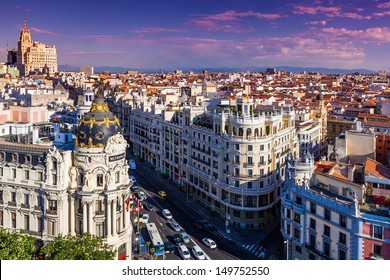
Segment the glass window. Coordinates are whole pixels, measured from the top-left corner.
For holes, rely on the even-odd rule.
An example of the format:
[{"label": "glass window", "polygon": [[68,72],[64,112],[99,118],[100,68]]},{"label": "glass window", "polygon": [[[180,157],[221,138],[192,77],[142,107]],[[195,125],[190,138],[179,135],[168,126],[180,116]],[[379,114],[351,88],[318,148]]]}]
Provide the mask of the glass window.
[{"label": "glass window", "polygon": [[330,227],[326,225],[324,225],[324,235],[325,235],[329,237],[330,237]]},{"label": "glass window", "polygon": [[374,238],[381,239],[383,239],[383,227],[374,225],[373,228],[374,226]]},{"label": "glass window", "polygon": [[311,218],[310,219],[310,228],[314,229],[315,231],[316,227],[316,220]]},{"label": "glass window", "polygon": [[343,244],[346,244],[346,234],[345,234],[341,232],[339,234],[339,242]]}]

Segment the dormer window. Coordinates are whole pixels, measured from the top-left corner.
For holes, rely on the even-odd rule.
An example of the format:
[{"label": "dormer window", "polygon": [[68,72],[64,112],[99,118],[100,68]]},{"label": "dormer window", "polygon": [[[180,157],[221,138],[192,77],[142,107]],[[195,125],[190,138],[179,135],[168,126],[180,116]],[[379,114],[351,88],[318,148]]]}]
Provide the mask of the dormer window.
[{"label": "dormer window", "polygon": [[13,155],[12,153],[12,162],[17,162],[18,160],[18,154],[14,153]]},{"label": "dormer window", "polygon": [[25,158],[25,163],[27,164],[31,164],[32,160],[32,159],[31,155],[26,155]]}]

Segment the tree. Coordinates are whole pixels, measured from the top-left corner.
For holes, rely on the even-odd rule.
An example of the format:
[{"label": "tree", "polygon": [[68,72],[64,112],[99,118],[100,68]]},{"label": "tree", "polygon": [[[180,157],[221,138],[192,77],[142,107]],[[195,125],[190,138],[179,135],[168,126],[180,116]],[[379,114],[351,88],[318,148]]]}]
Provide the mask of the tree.
[{"label": "tree", "polygon": [[73,236],[69,235],[65,236],[57,236],[53,241],[49,243],[41,249],[41,253],[45,254],[45,259],[54,260],[113,260],[117,252],[111,248],[113,247],[103,243],[101,238],[95,236],[88,233],[86,233],[79,236]]},{"label": "tree", "polygon": [[28,235],[22,234],[16,231],[10,231],[0,228],[0,260],[33,260],[36,252],[36,239],[33,237]]}]

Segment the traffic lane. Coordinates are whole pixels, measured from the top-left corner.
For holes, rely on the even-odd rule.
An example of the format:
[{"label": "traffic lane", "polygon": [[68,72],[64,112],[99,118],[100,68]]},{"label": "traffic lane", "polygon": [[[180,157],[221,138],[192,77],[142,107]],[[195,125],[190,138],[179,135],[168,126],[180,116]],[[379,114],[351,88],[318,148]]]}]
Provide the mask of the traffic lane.
[{"label": "traffic lane", "polygon": [[[203,237],[213,237],[209,235],[206,236],[193,227],[194,222],[199,219],[204,218],[204,213],[200,213],[194,209],[192,209],[186,201],[183,201],[181,196],[176,194],[174,191],[170,192],[168,190],[166,198],[162,198],[156,195],[161,189],[166,190],[165,186],[168,183],[155,174],[148,176],[147,172],[141,164],[137,166],[145,172],[139,170],[134,172],[139,183],[146,193],[152,194],[153,200],[158,202],[158,203],[162,208],[166,208],[170,210],[175,220],[186,230],[189,235],[193,237],[205,252],[213,259],[236,259],[220,251],[227,251],[228,247],[224,246],[222,241],[220,242],[219,238],[213,238],[219,245],[217,250],[212,250],[203,245],[201,241]],[[236,250],[229,250],[228,254],[232,254]],[[164,186],[162,189],[155,186]],[[159,213],[161,216],[161,211]]]}]

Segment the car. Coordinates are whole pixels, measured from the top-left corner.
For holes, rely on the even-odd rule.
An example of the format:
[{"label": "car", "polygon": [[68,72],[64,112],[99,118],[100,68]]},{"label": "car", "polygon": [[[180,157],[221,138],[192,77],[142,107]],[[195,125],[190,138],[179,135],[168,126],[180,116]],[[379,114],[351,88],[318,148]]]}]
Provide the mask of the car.
[{"label": "car", "polygon": [[158,194],[161,198],[165,198],[167,196],[165,191],[159,191]]},{"label": "car", "polygon": [[181,227],[179,225],[176,221],[173,220],[169,223],[171,227],[175,232],[177,232],[181,231]]},{"label": "car", "polygon": [[138,182],[137,181],[136,178],[132,175],[130,175],[129,178],[130,183],[134,184]]},{"label": "car", "polygon": [[202,239],[202,243],[208,247],[208,248],[212,249],[216,249],[217,246],[215,242],[210,238],[206,238],[208,237]]},{"label": "car", "polygon": [[147,199],[147,197],[145,193],[146,192],[140,191],[138,194],[139,201],[143,201]]},{"label": "car", "polygon": [[172,241],[174,245],[178,246],[182,245],[182,241],[179,234],[174,234],[172,237]]},{"label": "car", "polygon": [[195,259],[200,260],[205,260],[205,255],[202,249],[197,245],[193,246],[191,250],[195,258]]},{"label": "car", "polygon": [[135,159],[131,159],[129,162],[130,169],[135,170],[136,168],[136,164],[134,160]]},{"label": "car", "polygon": [[169,241],[165,241],[167,242],[164,242],[164,247],[165,253],[174,253],[174,246]]},{"label": "car", "polygon": [[181,239],[184,243],[189,243],[190,241],[190,239],[187,233],[185,232],[181,232],[179,235]]},{"label": "car", "polygon": [[140,189],[139,185],[136,183],[135,183],[131,186],[131,190],[134,192],[138,192]]},{"label": "car", "polygon": [[167,209],[163,209],[162,212],[163,217],[169,220],[172,219],[172,215],[170,211]]},{"label": "car", "polygon": [[142,223],[146,223],[145,224],[149,222],[149,214],[143,214],[142,217]]},{"label": "car", "polygon": [[151,211],[155,208],[154,207],[151,203],[147,202],[146,202],[144,206],[145,209],[149,211]]},{"label": "car", "polygon": [[181,257],[185,260],[187,260],[191,259],[191,257],[190,253],[188,249],[185,245],[180,245],[178,248],[179,253]]},{"label": "car", "polygon": [[213,227],[213,225],[209,222],[206,220],[199,220],[193,223],[193,227],[199,230],[210,231]]}]

